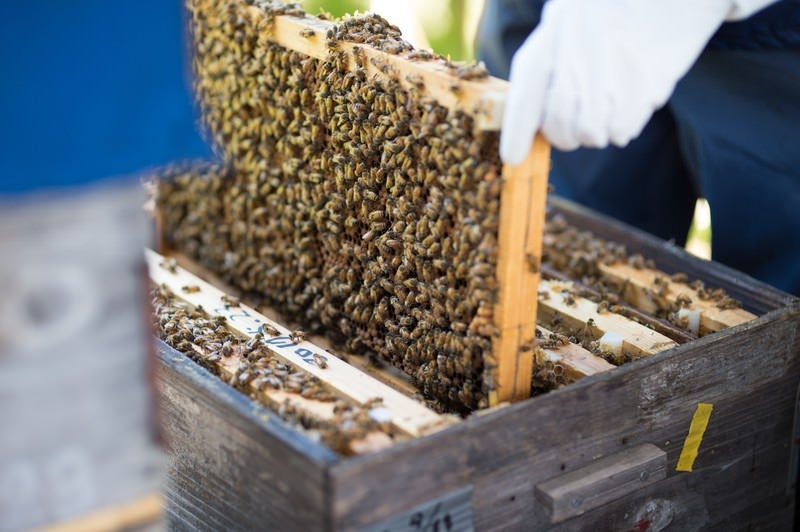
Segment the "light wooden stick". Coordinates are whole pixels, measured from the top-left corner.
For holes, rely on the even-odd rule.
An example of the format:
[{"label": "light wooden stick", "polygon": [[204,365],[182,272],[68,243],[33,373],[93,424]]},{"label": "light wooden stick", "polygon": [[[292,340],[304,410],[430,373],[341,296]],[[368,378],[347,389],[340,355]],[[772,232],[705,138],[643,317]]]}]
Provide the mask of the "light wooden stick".
[{"label": "light wooden stick", "polygon": [[[411,377],[398,368],[387,363],[379,367],[373,364],[367,357],[346,352],[342,353],[338,350],[334,350],[328,339],[320,336],[312,336],[310,340],[333,356],[343,358],[346,362],[390,387],[408,396],[412,396],[419,393],[418,389],[412,384]],[[169,249],[164,252],[173,258],[187,270],[225,292],[233,294],[239,293],[236,289],[228,284],[213,272],[193,260],[186,255],[173,249]],[[273,308],[262,305],[260,308],[263,314],[274,321],[279,321],[281,315]]]},{"label": "light wooden stick", "polygon": [[525,160],[520,165],[514,166],[505,165],[503,170],[497,267],[499,290],[498,301],[494,309],[495,324],[499,332],[493,343],[493,361],[496,366],[495,389],[489,396],[490,406],[505,401],[521,400],[529,396],[533,360],[528,347],[534,344],[537,309],[537,297],[539,278],[538,260],[541,255],[549,165],[549,145],[541,136],[537,136]]},{"label": "light wooden stick", "polygon": [[159,524],[161,520],[164,502],[162,496],[157,493],[152,493],[126,503],[98,510],[87,515],[68,521],[49,525],[40,529],[40,532],[111,532],[124,530],[149,529],[160,529]]},{"label": "light wooden stick", "polygon": [[[419,92],[434,99],[443,106],[453,110],[461,111],[474,117],[476,128],[486,130],[498,130],[501,125],[507,82],[498,78],[490,77],[479,80],[465,80],[458,77],[439,60],[419,61],[381,51],[369,45],[349,42],[339,42],[336,49],[347,53],[349,69],[359,68],[353,58],[353,48],[358,47],[363,57],[363,67],[367,76],[388,79],[396,79],[402,87],[414,93]],[[311,17],[302,18],[280,15],[274,17],[273,23],[264,25],[272,30],[259,36],[284,47],[318,59],[327,59],[331,52],[327,45],[326,34],[336,23]],[[254,6],[247,9],[255,23],[268,17],[264,11]]]},{"label": "light wooden stick", "polygon": [[[638,356],[647,356],[678,345],[675,341],[623,316],[609,312],[598,313],[598,304],[574,294],[575,290],[572,283],[557,281],[542,280],[540,284],[539,319],[546,322],[556,316],[563,320],[565,326],[578,330],[588,327],[594,337],[598,339],[608,332],[621,336],[623,351]],[[593,326],[587,325],[591,318]]]},{"label": "light wooden stick", "polygon": [[[275,328],[280,334],[274,338],[266,333],[264,346],[285,361],[317,377],[335,391],[359,404],[381,398],[383,408],[387,411],[390,423],[400,432],[413,436],[418,436],[446,422],[444,418],[420,403],[387,386],[336,357],[324,354],[324,350],[307,341],[295,341],[290,338],[292,331],[245,305],[234,307],[226,304],[223,298],[225,293],[180,267],[169,268],[164,266],[165,258],[149,249],[145,251],[151,279],[158,285],[164,285],[178,297],[196,306],[200,306],[211,316],[224,316],[228,327],[248,337],[253,337],[267,326]],[[180,289],[184,286],[198,286],[199,290],[187,293]],[[232,361],[225,364],[236,364]]]},{"label": "light wooden stick", "polygon": [[[321,421],[332,421],[335,417],[334,409],[335,405],[333,401],[323,401],[306,398],[300,394],[282,390],[266,388],[260,390],[256,384],[256,380],[252,380],[247,384],[245,389],[247,393],[257,398],[265,404],[277,409],[286,403],[303,412],[304,416]],[[372,431],[362,438],[349,441],[349,449],[354,454],[361,454],[377,451],[392,445],[393,441],[389,435],[381,431]],[[222,379],[228,381],[236,375],[239,364],[244,360],[238,352],[232,352],[229,356],[220,358],[220,360],[214,363]],[[201,346],[193,344],[193,349],[200,354],[204,354],[204,350]]]},{"label": "light wooden stick", "polygon": [[[757,316],[741,308],[727,309],[718,308],[715,301],[700,298],[695,290],[686,284],[673,282],[668,274],[658,270],[647,268],[637,268],[624,263],[600,264],[598,266],[605,279],[624,290],[623,298],[634,306],[650,313],[655,313],[664,308],[671,308],[680,296],[691,298],[691,304],[686,308],[699,313],[699,330],[692,331],[700,336],[753,320]],[[660,293],[653,282],[656,278],[660,279],[661,287],[664,293]]]},{"label": "light wooden stick", "polygon": [[[321,420],[331,420],[334,416],[334,403],[329,401],[322,401],[304,398],[300,394],[279,390],[267,388],[260,390],[254,385],[255,381],[252,381],[248,387],[248,392],[255,394],[267,403],[277,407],[286,402],[302,410],[311,417]],[[228,381],[236,374],[238,366],[243,360],[240,354],[233,352],[229,356],[220,358],[216,365],[223,380]],[[204,354],[203,348],[196,345],[192,347],[200,354]]]},{"label": "light wooden stick", "polygon": [[[564,375],[568,383],[587,376],[592,375],[613,369],[616,367],[604,359],[593,354],[589,351],[578,345],[570,343],[550,348],[541,348],[547,359],[551,362],[560,364],[564,369]],[[553,333],[544,327],[538,326],[537,327],[544,338],[549,337]]]}]

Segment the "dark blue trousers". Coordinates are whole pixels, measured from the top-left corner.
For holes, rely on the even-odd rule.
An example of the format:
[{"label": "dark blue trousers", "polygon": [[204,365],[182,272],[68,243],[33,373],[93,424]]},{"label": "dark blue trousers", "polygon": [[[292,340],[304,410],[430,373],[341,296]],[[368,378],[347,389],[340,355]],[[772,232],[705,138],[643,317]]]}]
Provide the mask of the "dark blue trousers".
[{"label": "dark blue trousers", "polygon": [[[581,149],[570,152],[553,151],[553,164],[550,178],[556,193],[667,239],[684,242],[697,197],[705,197],[710,203],[712,220],[712,258],[791,293],[800,295],[800,48],[752,50],[707,49],[680,83],[667,105],[655,114],[640,137],[625,148]],[[491,70],[505,75],[510,55],[526,35],[516,18],[495,35],[495,43],[486,42],[482,56]],[[485,16],[481,35],[485,43],[491,36]]]}]

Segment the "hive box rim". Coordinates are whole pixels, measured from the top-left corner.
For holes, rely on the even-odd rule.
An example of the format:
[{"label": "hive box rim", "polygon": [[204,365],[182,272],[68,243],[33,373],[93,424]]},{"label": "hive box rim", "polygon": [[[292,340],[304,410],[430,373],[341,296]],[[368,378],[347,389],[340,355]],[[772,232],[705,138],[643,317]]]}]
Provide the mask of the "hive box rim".
[{"label": "hive box rim", "polygon": [[360,455],[346,456],[338,454],[323,443],[310,438],[305,432],[282,419],[273,411],[232,387],[182,353],[156,338],[157,352],[163,363],[201,388],[212,390],[221,400],[260,428],[296,451],[301,452],[320,467],[343,469],[370,461],[378,457],[389,457],[395,454],[402,455],[417,445],[420,440],[433,441],[452,438],[454,432],[474,430],[476,426],[505,417],[547,401],[558,401],[562,395],[576,393],[599,382],[621,379],[642,369],[678,356],[688,350],[702,350],[707,346],[752,329],[757,329],[781,319],[800,314],[800,299],[789,296],[791,303],[786,307],[770,311],[749,322],[734,326],[668,349],[651,356],[638,359],[610,371],[588,376],[561,388],[514,403],[487,409],[451,425],[429,434],[399,442],[385,449]]},{"label": "hive box rim", "polygon": [[325,467],[341,461],[343,457],[324,444],[309,437],[302,431],[281,418],[277,413],[231,386],[205,368],[199,365],[183,353],[173,348],[160,339],[154,338],[157,356],[163,364],[198,387],[214,394],[222,403],[236,411],[255,426],[294,450],[304,455],[317,465]]}]

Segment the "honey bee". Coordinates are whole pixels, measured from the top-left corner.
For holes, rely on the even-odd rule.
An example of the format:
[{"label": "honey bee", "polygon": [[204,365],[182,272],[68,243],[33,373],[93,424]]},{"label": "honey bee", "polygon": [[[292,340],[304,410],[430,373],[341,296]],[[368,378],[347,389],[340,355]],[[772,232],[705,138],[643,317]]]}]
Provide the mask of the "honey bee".
[{"label": "honey bee", "polygon": [[322,369],[327,369],[328,365],[324,357],[316,353],[315,352],[312,356],[313,359],[315,364]]},{"label": "honey bee", "polygon": [[228,307],[240,307],[240,300],[234,296],[229,295],[224,293],[220,298],[223,303]]},{"label": "honey bee", "polygon": [[160,261],[159,266],[165,269],[171,273],[177,273],[177,262],[175,258],[171,258],[166,261]]},{"label": "honey bee", "polygon": [[687,274],[680,272],[673,274],[671,277],[672,282],[677,283],[683,284],[687,284],[689,279]]},{"label": "honey bee", "polygon": [[423,79],[420,75],[411,73],[406,76],[406,81],[413,87],[420,90],[424,89],[425,84]]},{"label": "honey bee", "polygon": [[409,59],[413,61],[426,61],[433,60],[435,57],[433,53],[427,50],[414,50],[405,55]]}]

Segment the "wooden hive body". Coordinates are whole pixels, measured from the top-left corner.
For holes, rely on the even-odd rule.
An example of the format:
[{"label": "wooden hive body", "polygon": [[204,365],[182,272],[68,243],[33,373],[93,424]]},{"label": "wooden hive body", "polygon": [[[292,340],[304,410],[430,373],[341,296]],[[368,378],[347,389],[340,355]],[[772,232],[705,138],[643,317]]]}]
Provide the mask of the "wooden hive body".
[{"label": "wooden hive body", "polygon": [[[163,344],[159,355],[159,382],[164,400],[162,414],[172,451],[166,494],[171,525],[179,529],[371,530],[371,526],[436,518],[472,524],[477,530],[624,530],[668,525],[674,530],[755,528],[790,531],[793,519],[797,445],[792,438],[800,364],[800,301],[722,266],[693,258],[671,245],[603,217],[554,199],[553,204],[573,223],[655,259],[666,272],[681,271],[727,290],[759,318],[686,343],[611,371],[591,376],[551,393],[489,411],[438,432],[365,456],[345,459],[299,433]],[[692,420],[700,403],[714,405],[692,471],[676,471]],[[585,496],[609,492],[606,498]]]}]

